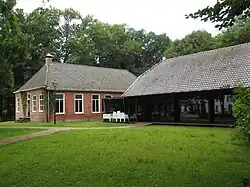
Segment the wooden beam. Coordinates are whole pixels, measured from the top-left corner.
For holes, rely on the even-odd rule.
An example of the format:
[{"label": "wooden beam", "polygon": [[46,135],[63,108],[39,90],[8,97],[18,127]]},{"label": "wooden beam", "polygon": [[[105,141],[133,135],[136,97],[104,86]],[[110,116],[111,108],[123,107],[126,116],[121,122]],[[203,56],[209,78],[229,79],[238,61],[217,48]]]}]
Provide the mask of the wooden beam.
[{"label": "wooden beam", "polygon": [[174,116],[175,122],[180,122],[180,108],[179,97],[178,99],[177,95],[173,95],[173,102],[174,112]]},{"label": "wooden beam", "polygon": [[214,115],[215,117],[214,108],[214,94],[212,93],[210,93],[208,97],[208,104],[209,108],[208,106],[209,112],[209,122],[212,123],[214,122]]},{"label": "wooden beam", "polygon": [[137,101],[137,97],[135,97],[135,111],[136,117],[135,115],[136,119],[134,120],[138,121],[138,110]]}]

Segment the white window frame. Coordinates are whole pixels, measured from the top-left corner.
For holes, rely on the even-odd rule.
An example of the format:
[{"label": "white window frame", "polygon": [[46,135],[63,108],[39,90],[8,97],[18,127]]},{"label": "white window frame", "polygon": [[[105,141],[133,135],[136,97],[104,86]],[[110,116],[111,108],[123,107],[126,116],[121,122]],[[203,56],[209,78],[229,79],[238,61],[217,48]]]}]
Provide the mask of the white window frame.
[{"label": "white window frame", "polygon": [[[66,104],[65,99],[65,93],[56,93],[56,95],[63,95],[63,112],[62,112],[57,113],[56,111],[56,115],[61,115],[65,114],[65,102]],[[62,100],[60,99],[54,99],[57,100]],[[59,108],[60,108],[60,107],[59,106]]]},{"label": "white window frame", "polygon": [[[39,106],[39,112],[43,112],[44,110],[44,102],[43,104],[44,101],[44,97],[43,96],[45,95],[41,94],[39,96],[39,104],[38,102]],[[41,111],[41,105],[43,108]],[[41,95],[43,98],[43,99],[41,99]],[[42,104],[41,103],[42,100]]]},{"label": "white window frame", "polygon": [[[92,113],[100,113],[101,109],[100,108],[101,107],[100,104],[100,94],[92,94],[91,97],[91,103]],[[93,95],[94,96],[97,95],[98,97],[99,105],[99,111],[93,111],[93,100],[97,100],[98,99],[93,99]]]},{"label": "white window frame", "polygon": [[[32,112],[36,112],[37,110],[37,96],[36,95],[32,95]],[[35,101],[35,105],[34,104],[34,100]],[[35,107],[35,111],[34,109],[34,105]],[[35,96],[35,99],[34,98]]]},{"label": "white window frame", "polygon": [[20,111],[20,97],[16,97],[16,112],[19,113]]},{"label": "white window frame", "polygon": [[[84,114],[84,95],[80,93],[75,93],[74,96],[74,113],[77,114]],[[81,100],[82,102],[82,112],[76,112],[76,107],[75,103],[76,101],[80,101]],[[78,99],[76,97],[77,95],[81,95],[82,97],[82,99]]]}]

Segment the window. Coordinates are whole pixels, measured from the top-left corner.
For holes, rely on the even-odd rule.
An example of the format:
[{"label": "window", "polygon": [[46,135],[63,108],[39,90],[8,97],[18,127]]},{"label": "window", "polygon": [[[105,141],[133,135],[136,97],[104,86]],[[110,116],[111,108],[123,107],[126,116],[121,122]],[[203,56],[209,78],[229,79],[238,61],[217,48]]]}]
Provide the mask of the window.
[{"label": "window", "polygon": [[43,112],[44,108],[43,95],[44,94],[40,94],[39,97],[39,112]]},{"label": "window", "polygon": [[36,107],[37,103],[36,99],[36,95],[33,95],[32,98],[32,112],[36,112]]},{"label": "window", "polygon": [[84,94],[75,94],[75,113],[78,114],[83,114],[84,112],[83,96],[83,95]]},{"label": "window", "polygon": [[17,97],[16,100],[16,112],[20,112],[20,97]]},{"label": "window", "polygon": [[92,113],[100,113],[100,95],[96,94],[97,95],[92,95]]},{"label": "window", "polygon": [[27,93],[27,100],[30,100],[30,93]]},{"label": "window", "polygon": [[217,105],[215,105],[215,112],[219,112],[219,106]]},{"label": "window", "polygon": [[64,114],[65,112],[65,95],[63,94],[58,94],[60,93],[56,94],[56,114]]}]

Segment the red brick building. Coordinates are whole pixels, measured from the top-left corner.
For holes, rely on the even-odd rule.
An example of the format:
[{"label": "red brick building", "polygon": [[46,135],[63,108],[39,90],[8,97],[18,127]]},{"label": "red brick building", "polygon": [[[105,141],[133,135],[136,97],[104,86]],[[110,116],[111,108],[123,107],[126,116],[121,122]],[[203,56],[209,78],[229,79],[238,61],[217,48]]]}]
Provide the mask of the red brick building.
[{"label": "red brick building", "polygon": [[46,64],[25,84],[21,88],[14,92],[16,101],[16,112],[15,119],[17,120],[21,118],[30,118],[31,121],[46,122],[54,120],[54,110],[56,113],[56,121],[68,121],[93,120],[102,118],[103,108],[102,98],[111,97],[120,97],[125,90],[135,81],[136,76],[126,70],[109,68],[98,67],[82,65],[66,64],[52,62],[51,56],[47,56],[45,60]]}]

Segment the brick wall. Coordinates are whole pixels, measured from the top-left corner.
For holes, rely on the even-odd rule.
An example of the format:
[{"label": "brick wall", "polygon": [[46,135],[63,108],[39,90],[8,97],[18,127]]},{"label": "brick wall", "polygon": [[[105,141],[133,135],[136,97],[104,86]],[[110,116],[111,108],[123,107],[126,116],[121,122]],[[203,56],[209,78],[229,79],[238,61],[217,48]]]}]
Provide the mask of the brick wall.
[{"label": "brick wall", "polygon": [[[39,111],[39,100],[40,94],[43,94],[44,92],[44,90],[42,89],[38,89],[36,90],[29,91],[24,93],[26,94],[30,94],[30,104],[26,106],[26,110],[24,113],[23,108],[23,104],[24,104],[21,98],[21,94],[19,93],[15,95],[16,100],[15,105],[17,109],[17,99],[19,96],[20,100],[20,110],[18,113],[16,109],[15,111],[16,117],[15,115],[15,120],[18,120],[20,118],[28,117],[28,109],[30,106],[30,120],[36,122],[43,122],[45,121],[45,117],[46,113],[44,112],[45,110],[42,112],[43,111]],[[36,96],[36,105],[35,110],[33,110],[33,96]],[[27,99],[26,102],[27,104]]]},{"label": "brick wall", "polygon": [[[102,99],[103,99],[105,95],[111,95],[114,97],[120,97],[122,93],[110,93],[112,92],[107,93],[89,92],[58,92],[60,93],[64,93],[65,95],[65,114],[58,114],[56,115],[57,121],[73,121],[92,120],[97,120],[102,118]],[[75,94],[83,94],[84,104],[84,113],[82,114],[75,114],[75,110],[74,107],[75,99],[74,101]],[[100,96],[100,113],[93,113],[92,110],[92,94],[99,94]],[[49,120],[52,121],[53,121],[53,117]]]},{"label": "brick wall", "polygon": [[[59,93],[63,93],[65,97],[65,109],[64,114],[57,114],[56,117],[57,121],[74,121],[93,120],[97,120],[102,118],[102,100],[105,96],[106,95],[111,95],[114,97],[120,97],[122,93],[117,93],[107,92],[109,93],[97,92],[57,92]],[[35,90],[27,92],[25,94],[29,93],[30,95],[30,120],[36,122],[45,122],[47,113],[46,110],[46,106],[44,103],[44,108],[43,112],[39,112],[39,98],[40,94],[44,93],[45,90],[41,89],[37,89],[39,90]],[[74,101],[75,94],[83,94],[84,106],[84,113],[82,114],[76,114],[75,111],[75,99]],[[93,113],[92,110],[92,94],[96,94],[100,95],[100,113]],[[19,97],[20,99],[20,111],[16,113],[15,119],[17,120],[20,118],[28,117],[28,105],[25,113],[23,113],[23,109],[21,95],[19,92],[17,95],[16,93],[16,98]],[[36,111],[32,110],[33,106],[32,101],[34,95],[36,95]],[[52,121],[54,120],[53,115],[53,111],[51,107],[50,106],[49,112],[50,110],[49,121],[53,122]],[[45,102],[48,99],[45,99],[46,94],[43,94]]]}]

